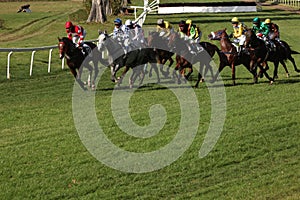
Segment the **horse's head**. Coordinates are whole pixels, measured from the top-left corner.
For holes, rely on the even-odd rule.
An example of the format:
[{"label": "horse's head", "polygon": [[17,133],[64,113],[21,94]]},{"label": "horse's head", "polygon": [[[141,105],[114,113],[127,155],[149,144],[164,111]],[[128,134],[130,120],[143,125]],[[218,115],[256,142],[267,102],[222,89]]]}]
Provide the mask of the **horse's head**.
[{"label": "horse's head", "polygon": [[245,32],[246,39],[245,40],[245,46],[249,46],[250,42],[254,40],[257,40],[258,39],[254,31],[252,30],[254,29],[247,29]]},{"label": "horse's head", "polygon": [[213,32],[211,32],[208,36],[209,40],[221,40],[223,38],[228,38],[228,36],[226,32],[226,28],[224,29]]},{"label": "horse's head", "polygon": [[74,49],[76,48],[72,41],[68,38],[65,37],[61,38],[58,37],[58,42],[59,40],[58,46],[60,58],[61,60],[68,52],[72,51],[72,47]]},{"label": "horse's head", "polygon": [[59,56],[61,60],[63,57],[64,57],[67,50],[66,49],[66,45],[62,38],[57,37],[59,38],[58,39],[59,43],[58,42]]},{"label": "horse's head", "polygon": [[108,37],[110,36],[106,33],[106,31],[103,32],[99,31],[98,42],[98,50],[101,51],[102,51],[104,47]]}]

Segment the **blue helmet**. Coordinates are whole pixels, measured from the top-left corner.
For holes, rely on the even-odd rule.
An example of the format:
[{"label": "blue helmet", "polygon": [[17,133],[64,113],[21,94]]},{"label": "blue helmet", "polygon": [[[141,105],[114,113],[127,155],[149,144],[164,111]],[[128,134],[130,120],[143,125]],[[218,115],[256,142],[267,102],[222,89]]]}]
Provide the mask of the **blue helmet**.
[{"label": "blue helmet", "polygon": [[118,18],[114,20],[114,24],[122,24],[122,20],[119,18]]}]

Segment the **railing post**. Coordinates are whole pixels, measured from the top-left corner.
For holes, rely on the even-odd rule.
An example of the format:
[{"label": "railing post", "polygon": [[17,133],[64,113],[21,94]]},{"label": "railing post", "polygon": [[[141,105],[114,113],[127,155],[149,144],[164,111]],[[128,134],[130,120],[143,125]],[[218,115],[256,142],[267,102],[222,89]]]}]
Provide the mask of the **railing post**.
[{"label": "railing post", "polygon": [[14,51],[10,51],[8,55],[7,68],[7,79],[10,79],[10,58],[13,52]]},{"label": "railing post", "polygon": [[34,51],[36,50],[32,51],[31,59],[30,72],[30,76],[32,76],[33,64],[34,59],[34,55],[36,51]]},{"label": "railing post", "polygon": [[50,49],[49,52],[48,66],[48,73],[50,73],[50,72],[51,68],[50,70],[51,66],[51,62],[52,54],[53,49]]},{"label": "railing post", "polygon": [[62,61],[62,69],[64,69],[64,65],[65,61],[64,62],[65,58],[63,56]]}]

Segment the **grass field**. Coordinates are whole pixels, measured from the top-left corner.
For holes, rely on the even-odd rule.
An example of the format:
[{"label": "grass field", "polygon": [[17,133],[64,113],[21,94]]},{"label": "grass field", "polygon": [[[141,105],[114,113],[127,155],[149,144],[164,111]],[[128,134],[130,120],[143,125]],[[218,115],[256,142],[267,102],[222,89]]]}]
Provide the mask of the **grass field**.
[{"label": "grass field", "polygon": [[[47,73],[48,51],[37,52],[33,70],[33,76],[29,78],[30,53],[14,53],[11,62],[11,79],[6,81],[6,71],[7,53],[0,53],[0,195],[0,199],[300,199],[300,163],[299,159],[300,101],[300,75],[294,72],[291,63],[287,63],[291,76],[287,79],[281,66],[278,79],[271,87],[265,78],[260,79],[258,84],[253,85],[251,75],[241,66],[237,67],[237,86],[231,86],[231,71],[227,67],[221,74],[225,85],[226,97],[226,120],[220,137],[211,152],[205,158],[200,158],[198,154],[210,125],[211,109],[210,89],[203,83],[194,91],[199,105],[200,119],[198,124],[183,124],[187,127],[199,126],[195,137],[191,145],[181,157],[171,164],[161,169],[146,173],[126,173],[109,167],[94,158],[84,145],[75,126],[72,106],[74,81],[68,69],[62,70],[56,49],[53,53],[51,73]],[[132,152],[150,152],[165,147],[176,135],[180,120],[180,106],[175,96],[168,88],[154,84],[136,90],[131,97],[128,109],[134,122],[142,126],[152,124],[148,113],[152,105],[161,104],[165,109],[167,116],[166,122],[160,132],[154,136],[144,139],[131,136],[122,131],[114,119],[111,104],[114,86],[109,79],[108,69],[103,75],[96,91],[88,94],[95,95],[95,110],[98,121],[107,137],[120,148]],[[16,14],[16,10],[23,2],[1,3],[0,19],[4,20],[4,28],[0,30],[0,47],[33,47],[57,44],[57,36],[65,36],[64,24],[68,17],[82,8],[82,3],[77,1],[64,1],[62,2],[30,2],[33,12]],[[253,17],[258,16],[262,18],[271,17],[281,27],[281,38],[291,44],[293,50],[300,51],[298,40],[300,28],[294,25],[300,23],[300,15],[265,7],[262,12],[257,13],[168,15],[164,16],[148,15],[144,27],[154,27],[157,19],[163,17],[174,25],[182,19],[190,18],[202,28],[205,37],[209,32],[227,27],[231,31],[230,19],[236,15],[249,26]],[[97,30],[112,30],[112,16],[107,24],[86,24],[81,20],[75,22],[83,25],[88,31],[87,39],[97,38]],[[294,55],[296,62],[300,67],[300,55]],[[197,74],[193,74],[193,85]],[[122,16],[123,19],[134,16]]]}]

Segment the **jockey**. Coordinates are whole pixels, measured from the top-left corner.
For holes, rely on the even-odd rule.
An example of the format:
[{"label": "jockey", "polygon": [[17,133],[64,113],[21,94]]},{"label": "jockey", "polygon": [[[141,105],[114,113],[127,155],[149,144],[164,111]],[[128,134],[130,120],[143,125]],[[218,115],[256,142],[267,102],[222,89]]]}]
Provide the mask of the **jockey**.
[{"label": "jockey", "polygon": [[202,34],[200,30],[199,32],[199,28],[195,25],[193,24],[191,19],[187,19],[189,20],[186,20],[187,30],[187,36],[191,39],[195,40],[196,42],[200,42],[200,41]]},{"label": "jockey", "polygon": [[197,40],[195,40],[191,37],[189,37],[189,29],[190,25],[186,23],[186,21],[181,20],[179,23],[179,31],[180,37],[187,41],[188,41],[189,46],[188,44],[188,47],[189,49],[192,54],[196,54],[196,52],[201,52],[199,51],[203,50],[199,44],[198,44]]},{"label": "jockey", "polygon": [[158,19],[157,22],[157,32],[161,33],[159,35],[164,37],[168,37],[170,34],[172,27],[170,23],[169,22],[162,19]]},{"label": "jockey", "polygon": [[[73,41],[73,42],[76,46],[78,49],[78,47],[82,49],[84,55],[90,55],[88,54],[92,52],[91,51],[90,47],[86,44],[85,45],[84,41],[86,34],[86,32],[82,26],[78,25],[74,25],[71,21],[67,21],[65,24],[65,26],[68,38]],[[84,48],[81,48],[82,47]]]},{"label": "jockey", "polygon": [[113,34],[112,38],[117,40],[122,47],[124,48],[125,54],[129,51],[129,28],[122,24],[122,20],[119,18],[118,18],[114,20],[115,28],[114,26]]},{"label": "jockey", "polygon": [[277,24],[272,23],[270,19],[266,19],[265,22],[265,23],[268,28],[268,34],[266,35],[267,39],[270,43],[271,44],[271,48],[275,49],[276,47],[274,43],[274,40],[278,41],[281,45],[283,45],[280,40],[280,35],[279,28]]},{"label": "jockey", "polygon": [[233,33],[232,35],[234,39],[234,43],[237,44],[237,42],[239,46],[237,46],[237,50],[239,54],[240,54],[243,49],[244,43],[246,39],[246,36],[244,34],[244,27],[242,23],[240,23],[238,18],[237,17],[233,17],[231,21],[232,23],[233,29]]},{"label": "jockey", "polygon": [[255,17],[252,22],[253,23],[252,28],[252,29],[257,36],[258,37],[262,39],[263,39],[263,37],[265,34],[266,36],[269,31],[268,28],[265,24],[266,23],[262,23],[260,20],[260,18],[256,17]]},{"label": "jockey", "polygon": [[144,33],[140,25],[135,22],[132,22],[129,18],[125,23],[126,26],[129,30],[129,32],[131,40],[135,46],[140,48],[141,47],[145,46],[146,44],[145,40]]}]

